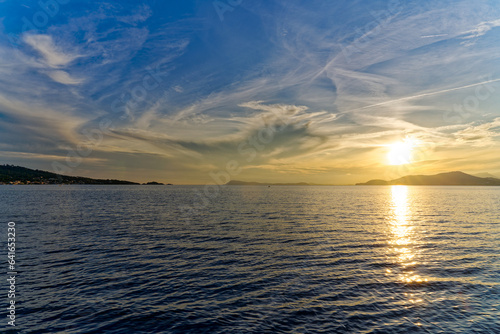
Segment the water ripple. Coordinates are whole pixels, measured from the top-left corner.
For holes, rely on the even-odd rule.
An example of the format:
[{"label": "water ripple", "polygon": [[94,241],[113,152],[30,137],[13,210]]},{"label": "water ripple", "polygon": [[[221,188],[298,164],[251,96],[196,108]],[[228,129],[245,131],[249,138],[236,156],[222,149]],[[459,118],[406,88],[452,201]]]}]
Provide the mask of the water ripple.
[{"label": "water ripple", "polygon": [[500,228],[500,189],[477,187],[410,187],[406,188],[376,187],[371,188],[345,187],[224,187],[216,202],[187,223],[177,205],[190,202],[193,187],[70,186],[66,187],[41,186],[37,187],[0,187],[0,208],[5,216],[17,219],[19,270],[19,333],[381,333],[500,333]]}]

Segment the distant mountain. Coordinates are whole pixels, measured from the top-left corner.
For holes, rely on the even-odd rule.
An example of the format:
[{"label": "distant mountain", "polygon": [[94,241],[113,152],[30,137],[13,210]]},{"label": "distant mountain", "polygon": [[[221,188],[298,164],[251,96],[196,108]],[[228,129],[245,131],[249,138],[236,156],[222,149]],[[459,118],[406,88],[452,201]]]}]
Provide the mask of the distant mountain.
[{"label": "distant mountain", "polygon": [[379,180],[371,180],[365,183],[358,183],[355,185],[455,185],[500,186],[500,179],[489,177],[484,178],[471,175],[458,171],[453,172],[443,173],[433,175],[411,175],[389,181]]},{"label": "distant mountain", "polygon": [[225,184],[228,185],[246,185],[244,186],[253,185],[266,185],[264,186],[273,185],[275,186],[280,185],[316,185],[314,184],[302,182],[298,183],[268,183],[250,182],[234,180],[232,180]]},{"label": "distant mountain", "polygon": [[97,184],[107,185],[105,184],[115,184],[130,185],[139,184],[133,182],[110,179],[95,179],[82,177],[68,176],[49,172],[40,170],[35,170],[23,167],[10,165],[0,165],[0,184]]},{"label": "distant mountain", "polygon": [[496,176],[486,172],[487,173],[482,173],[474,174],[474,176],[484,178],[495,178],[500,179],[500,178]]}]

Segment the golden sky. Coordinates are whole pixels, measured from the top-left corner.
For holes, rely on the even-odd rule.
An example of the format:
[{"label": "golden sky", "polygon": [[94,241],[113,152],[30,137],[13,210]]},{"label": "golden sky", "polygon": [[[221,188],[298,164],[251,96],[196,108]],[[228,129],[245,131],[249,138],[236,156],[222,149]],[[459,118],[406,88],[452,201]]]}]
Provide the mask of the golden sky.
[{"label": "golden sky", "polygon": [[500,4],[484,1],[421,1],[417,3],[357,1],[307,2],[273,0],[235,3],[222,8],[210,2],[99,2],[60,5],[48,16],[39,5],[23,6],[14,2],[0,2],[1,23],[0,40],[0,162],[74,175],[183,184],[219,183],[227,179],[268,182],[306,182],[330,184],[351,184],[375,178],[390,179],[409,174],[431,174],[458,170],[474,174],[488,172],[500,176]]}]

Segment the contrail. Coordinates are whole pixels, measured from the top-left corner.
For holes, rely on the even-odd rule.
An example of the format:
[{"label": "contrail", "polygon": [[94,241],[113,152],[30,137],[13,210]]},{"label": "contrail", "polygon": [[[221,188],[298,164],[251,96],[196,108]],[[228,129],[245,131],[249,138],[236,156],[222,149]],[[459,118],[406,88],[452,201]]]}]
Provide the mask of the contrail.
[{"label": "contrail", "polygon": [[388,104],[396,102],[408,100],[427,96],[435,95],[452,91],[468,88],[493,82],[497,82],[500,81],[500,77],[499,79],[495,79],[477,83],[459,87],[433,92],[416,95],[397,99],[379,103],[347,111],[348,112],[356,111],[374,107]]},{"label": "contrail", "polygon": [[434,35],[430,35],[420,36],[422,38],[432,38],[439,37],[448,36],[448,34],[438,34]]}]

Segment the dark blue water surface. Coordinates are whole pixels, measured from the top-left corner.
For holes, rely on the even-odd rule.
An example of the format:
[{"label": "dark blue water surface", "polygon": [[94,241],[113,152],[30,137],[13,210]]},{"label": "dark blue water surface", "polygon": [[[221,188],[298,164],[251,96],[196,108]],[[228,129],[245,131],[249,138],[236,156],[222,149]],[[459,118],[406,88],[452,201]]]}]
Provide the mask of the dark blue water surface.
[{"label": "dark blue water surface", "polygon": [[[8,221],[16,222],[16,296],[16,333],[500,333],[500,187],[376,187],[225,186],[203,200],[194,186],[0,186],[2,253],[6,259],[6,234]],[[3,276],[4,303],[1,328],[7,333],[7,284]],[[186,205],[199,207],[197,212],[186,210]]]}]

